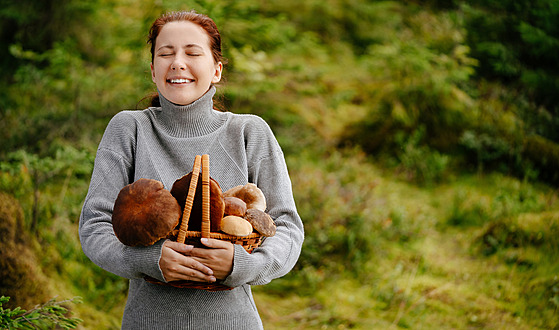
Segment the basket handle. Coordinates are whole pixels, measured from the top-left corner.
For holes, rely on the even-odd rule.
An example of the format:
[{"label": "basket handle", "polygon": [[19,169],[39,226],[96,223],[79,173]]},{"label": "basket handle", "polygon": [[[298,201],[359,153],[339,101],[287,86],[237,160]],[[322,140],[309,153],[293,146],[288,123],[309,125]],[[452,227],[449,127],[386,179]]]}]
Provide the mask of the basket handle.
[{"label": "basket handle", "polygon": [[210,238],[210,186],[209,163],[209,155],[205,153],[202,157],[202,212],[201,235],[202,238]]},{"label": "basket handle", "polygon": [[186,232],[188,229],[188,224],[191,212],[193,205],[197,184],[200,171],[201,162],[201,158],[198,154],[195,158],[190,184],[189,188],[185,202],[185,206],[183,212],[182,222],[180,228],[177,240],[180,243],[184,243],[186,238]]}]

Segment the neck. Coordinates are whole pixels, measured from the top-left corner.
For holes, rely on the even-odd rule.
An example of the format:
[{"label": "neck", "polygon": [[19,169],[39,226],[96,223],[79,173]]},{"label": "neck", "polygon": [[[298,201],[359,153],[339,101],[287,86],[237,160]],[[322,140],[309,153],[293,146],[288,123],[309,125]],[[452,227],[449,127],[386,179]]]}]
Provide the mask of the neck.
[{"label": "neck", "polygon": [[173,103],[168,100],[159,92],[159,97],[161,105],[161,111],[158,116],[166,131],[170,134],[177,137],[194,137],[208,134],[216,130],[223,124],[225,117],[213,109],[213,97],[216,91],[215,87],[211,86],[207,92],[197,100],[190,104],[186,105],[178,105]]}]

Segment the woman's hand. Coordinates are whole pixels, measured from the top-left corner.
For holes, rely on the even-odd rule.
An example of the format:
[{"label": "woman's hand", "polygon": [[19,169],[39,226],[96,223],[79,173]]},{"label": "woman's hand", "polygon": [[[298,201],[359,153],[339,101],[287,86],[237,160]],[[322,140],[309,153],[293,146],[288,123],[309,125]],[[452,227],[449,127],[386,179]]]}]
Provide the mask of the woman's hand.
[{"label": "woman's hand", "polygon": [[210,268],[213,272],[213,276],[218,279],[223,280],[230,274],[233,268],[234,245],[230,242],[213,239],[202,238],[201,241],[207,248],[194,248],[190,251],[190,255],[195,260]]},{"label": "woman's hand", "polygon": [[191,254],[193,250],[202,250],[200,249],[194,249],[192,245],[187,245],[167,240],[163,245],[161,257],[159,261],[159,265],[166,281],[183,280],[189,280],[201,282],[215,282],[216,280],[214,273],[210,267],[206,266],[198,258],[193,258]]}]

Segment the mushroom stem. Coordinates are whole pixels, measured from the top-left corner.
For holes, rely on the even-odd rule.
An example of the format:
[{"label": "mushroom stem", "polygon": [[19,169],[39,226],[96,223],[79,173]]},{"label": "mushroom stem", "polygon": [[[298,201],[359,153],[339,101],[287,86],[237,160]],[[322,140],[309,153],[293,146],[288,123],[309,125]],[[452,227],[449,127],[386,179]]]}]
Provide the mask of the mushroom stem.
[{"label": "mushroom stem", "polygon": [[191,212],[193,205],[199,173],[200,173],[201,158],[198,154],[195,158],[190,184],[184,207],[182,221],[179,231],[177,242],[184,243],[186,238],[186,232],[188,228],[188,224]]},{"label": "mushroom stem", "polygon": [[209,162],[209,155],[205,153],[202,157],[202,213],[201,234],[202,238],[210,238],[210,185]]}]

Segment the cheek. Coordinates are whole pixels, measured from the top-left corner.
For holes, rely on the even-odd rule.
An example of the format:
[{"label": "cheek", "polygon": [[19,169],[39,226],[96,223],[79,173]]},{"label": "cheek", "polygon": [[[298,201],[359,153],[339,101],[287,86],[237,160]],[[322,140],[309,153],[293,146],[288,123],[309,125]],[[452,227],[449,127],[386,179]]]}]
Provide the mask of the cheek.
[{"label": "cheek", "polygon": [[156,60],[151,66],[152,79],[155,83],[157,79],[158,80],[164,79],[165,73],[166,72],[165,67],[165,63],[162,63],[162,61],[158,61]]}]

